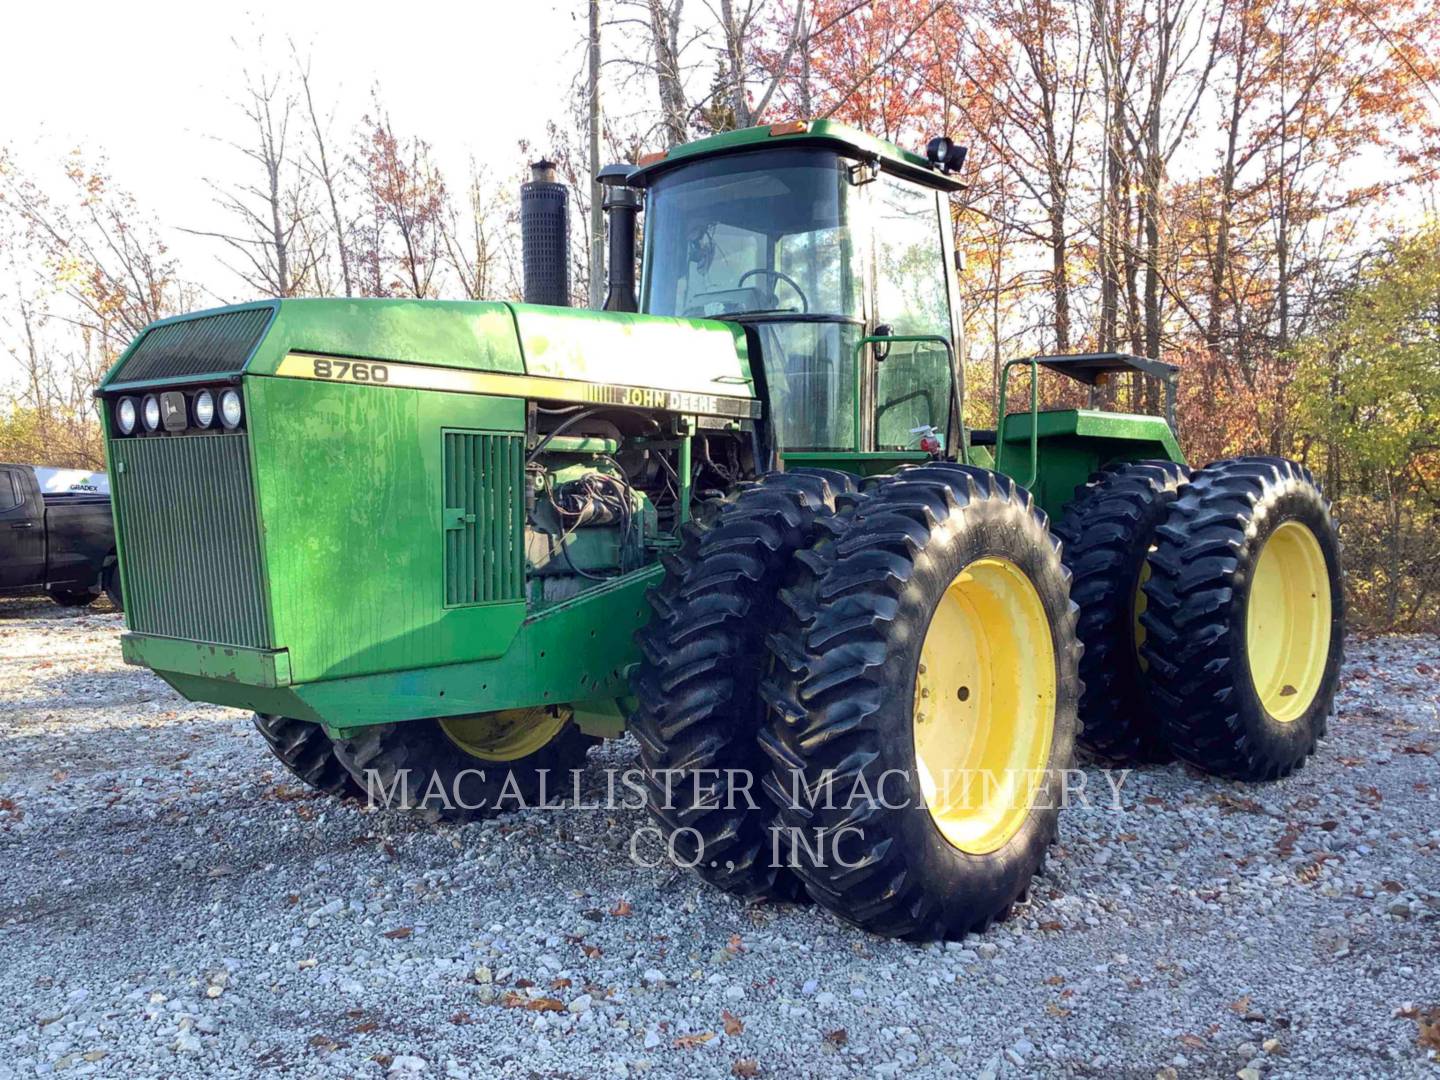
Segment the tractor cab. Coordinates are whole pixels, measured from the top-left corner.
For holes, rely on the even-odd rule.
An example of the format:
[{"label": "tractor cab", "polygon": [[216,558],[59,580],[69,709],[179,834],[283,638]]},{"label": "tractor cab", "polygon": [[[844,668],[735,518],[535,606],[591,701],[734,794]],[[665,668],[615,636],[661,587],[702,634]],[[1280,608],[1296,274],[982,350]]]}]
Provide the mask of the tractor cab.
[{"label": "tractor cab", "polygon": [[777,450],[786,464],[824,464],[868,473],[959,445],[961,319],[954,277],[949,194],[964,186],[948,172],[959,156],[933,162],[838,125],[821,121],[734,132],[673,149],[630,174],[629,182],[648,191],[640,310],[646,314],[728,321],[745,327],[757,392],[766,399]]}]

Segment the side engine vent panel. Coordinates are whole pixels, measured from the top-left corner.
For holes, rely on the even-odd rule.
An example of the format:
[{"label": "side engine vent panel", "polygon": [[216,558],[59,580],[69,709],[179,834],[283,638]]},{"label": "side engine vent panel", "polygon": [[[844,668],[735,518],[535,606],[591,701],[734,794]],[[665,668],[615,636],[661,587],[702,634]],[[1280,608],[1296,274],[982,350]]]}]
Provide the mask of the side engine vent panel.
[{"label": "side engine vent panel", "polygon": [[445,606],[452,607],[521,600],[524,596],[524,436],[482,432],[446,430],[444,436],[444,503],[443,507]]}]

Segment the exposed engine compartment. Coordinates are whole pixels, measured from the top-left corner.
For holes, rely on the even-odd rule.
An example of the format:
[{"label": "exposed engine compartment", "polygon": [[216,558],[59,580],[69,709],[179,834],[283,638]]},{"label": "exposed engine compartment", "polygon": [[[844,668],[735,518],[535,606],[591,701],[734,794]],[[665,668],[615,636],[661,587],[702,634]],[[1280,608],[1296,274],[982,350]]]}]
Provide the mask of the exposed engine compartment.
[{"label": "exposed engine compartment", "polygon": [[[526,469],[525,552],[531,604],[554,604],[576,595],[584,589],[648,564],[656,550],[676,546],[675,529],[688,515],[681,506],[719,498],[756,474],[757,448],[752,423],[704,419],[691,431],[681,426],[695,421],[668,414],[643,414],[623,409],[577,406],[551,407],[531,406]],[[688,470],[683,446],[690,443]]]}]

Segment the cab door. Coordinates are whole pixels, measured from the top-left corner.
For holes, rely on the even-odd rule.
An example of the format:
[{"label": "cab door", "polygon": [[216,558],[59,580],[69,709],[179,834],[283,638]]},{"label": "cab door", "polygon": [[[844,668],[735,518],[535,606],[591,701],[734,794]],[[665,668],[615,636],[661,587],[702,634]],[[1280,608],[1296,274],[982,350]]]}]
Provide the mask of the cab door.
[{"label": "cab door", "polygon": [[[958,324],[949,269],[950,254],[948,198],[941,192],[883,173],[870,187],[875,331],[897,337],[927,335],[946,339],[959,356]],[[937,440],[947,456],[955,456],[958,420],[951,403],[957,398],[951,352],[940,341],[872,343],[867,358],[872,367],[872,430],[867,434],[873,451],[920,451],[922,440]]]},{"label": "cab door", "polygon": [[29,471],[11,467],[0,467],[0,588],[13,588],[43,584],[45,572],[45,547],[43,501]]}]

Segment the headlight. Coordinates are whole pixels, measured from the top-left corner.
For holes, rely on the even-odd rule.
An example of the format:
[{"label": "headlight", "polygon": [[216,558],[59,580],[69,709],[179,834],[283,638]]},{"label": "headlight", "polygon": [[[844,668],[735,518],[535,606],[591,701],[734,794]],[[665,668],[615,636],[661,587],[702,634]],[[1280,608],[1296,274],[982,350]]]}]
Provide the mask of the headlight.
[{"label": "headlight", "polygon": [[193,401],[193,415],[196,425],[201,428],[209,428],[213,424],[215,415],[215,402],[213,393],[208,390],[201,390],[195,397]]},{"label": "headlight", "polygon": [[135,430],[138,419],[138,414],[135,399],[128,396],[120,399],[116,407],[115,418],[118,429],[122,435],[131,435]]},{"label": "headlight", "polygon": [[147,431],[154,432],[160,427],[161,419],[160,403],[158,397],[152,394],[145,397],[143,401],[142,409],[144,425]]},{"label": "headlight", "polygon": [[233,429],[238,427],[242,418],[242,406],[240,392],[234,389],[228,389],[222,392],[220,400],[220,413],[222,422],[227,429]]}]

